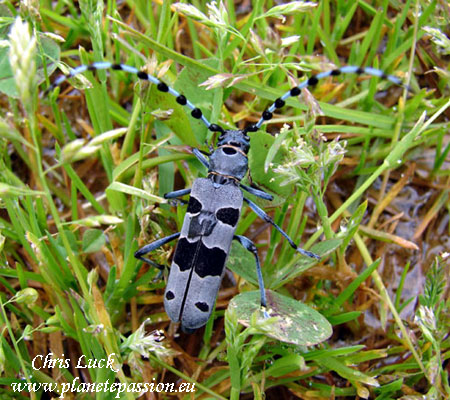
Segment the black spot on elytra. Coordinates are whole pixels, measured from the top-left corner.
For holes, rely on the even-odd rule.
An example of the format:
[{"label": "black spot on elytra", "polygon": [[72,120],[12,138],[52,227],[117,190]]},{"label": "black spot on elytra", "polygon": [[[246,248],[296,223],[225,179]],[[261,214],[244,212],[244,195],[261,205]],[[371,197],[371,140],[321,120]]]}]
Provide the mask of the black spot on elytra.
[{"label": "black spot on elytra", "polygon": [[220,277],[223,271],[227,254],[221,249],[215,247],[211,249],[207,248],[201,241],[197,258],[195,262],[195,272],[199,277],[203,278],[207,276],[215,276]]},{"label": "black spot on elytra", "polygon": [[211,249],[205,246],[201,240],[196,242],[191,243],[185,238],[181,238],[178,242],[173,261],[176,263],[182,272],[188,270],[194,265],[194,273],[198,275],[201,279],[207,276],[215,276],[220,277],[222,274],[227,254],[221,249],[215,247]]},{"label": "black spot on elytra", "polygon": [[207,312],[209,311],[209,307],[207,303],[203,302],[196,302],[195,305],[199,310],[203,312]]},{"label": "black spot on elytra", "polygon": [[216,214],[217,219],[223,223],[229,225],[233,227],[235,227],[239,219],[239,210],[235,208],[229,207],[225,207],[227,208],[222,208],[217,211]]},{"label": "black spot on elytra", "polygon": [[180,238],[177,245],[173,261],[177,264],[181,271],[185,271],[191,268],[192,259],[195,253],[196,243],[191,243],[185,238]]},{"label": "black spot on elytra", "polygon": [[200,212],[202,209],[202,205],[196,198],[191,195],[189,201],[187,211],[188,212],[192,214],[196,214]]},{"label": "black spot on elytra", "polygon": [[169,291],[166,292],[165,296],[167,300],[172,300],[176,297],[175,296],[173,292],[169,290]]}]

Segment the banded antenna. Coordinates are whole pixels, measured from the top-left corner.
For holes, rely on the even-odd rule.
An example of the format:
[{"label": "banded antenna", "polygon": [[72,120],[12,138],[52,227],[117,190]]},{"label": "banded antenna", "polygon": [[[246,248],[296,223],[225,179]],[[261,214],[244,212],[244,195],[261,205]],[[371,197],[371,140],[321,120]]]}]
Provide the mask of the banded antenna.
[{"label": "banded antenna", "polygon": [[[210,123],[201,110],[189,101],[185,96],[155,77],[132,66],[124,64],[116,64],[109,62],[95,62],[88,65],[81,65],[75,68],[68,74],[59,76],[49,87],[45,92],[46,94],[67,80],[87,71],[105,70],[109,69],[117,71],[122,71],[136,75],[139,79],[149,81],[155,85],[159,91],[168,93],[175,97],[177,103],[190,109],[190,113],[193,118],[201,120],[210,131],[224,133],[224,129],[217,124]],[[329,77],[338,76],[342,74],[350,74],[374,76],[389,81],[410,91],[409,86],[406,86],[400,78],[396,76],[387,74],[382,70],[370,67],[345,66],[340,68],[334,69],[319,73],[310,77],[306,80],[295,86],[274,101],[272,105],[265,110],[256,124],[251,124],[244,128],[244,133],[257,131],[265,121],[272,119],[274,111],[285,106],[286,100],[290,97],[300,96],[302,89],[316,86],[320,80]]]},{"label": "banded antenna", "polygon": [[264,122],[272,119],[274,110],[282,108],[286,104],[286,100],[290,97],[295,97],[301,95],[301,90],[310,87],[314,87],[318,84],[319,80],[332,76],[338,76],[342,74],[352,74],[374,76],[391,82],[408,90],[410,90],[399,77],[387,74],[382,70],[370,67],[345,66],[343,67],[326,71],[310,77],[306,80],[295,86],[274,101],[272,105],[263,112],[261,117],[256,124],[247,126],[244,130],[246,132],[254,132],[258,130]]},{"label": "banded antenna", "polygon": [[140,79],[149,81],[156,85],[157,89],[162,92],[167,92],[175,97],[177,103],[190,109],[193,118],[201,120],[209,130],[214,131],[223,132],[223,130],[220,126],[210,123],[203,114],[201,110],[189,101],[185,96],[166,84],[164,82],[153,76],[132,66],[124,64],[114,64],[110,62],[95,62],[88,65],[81,65],[75,68],[68,74],[59,76],[49,87],[45,92],[45,95],[68,79],[72,78],[77,75],[88,71],[105,70],[109,69],[117,71],[123,71],[135,75]]}]

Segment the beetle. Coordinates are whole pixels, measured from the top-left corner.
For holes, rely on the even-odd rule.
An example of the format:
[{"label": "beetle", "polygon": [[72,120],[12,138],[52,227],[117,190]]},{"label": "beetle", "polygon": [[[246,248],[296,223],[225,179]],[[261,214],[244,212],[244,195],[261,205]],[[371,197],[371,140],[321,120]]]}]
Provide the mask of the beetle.
[{"label": "beetle", "polygon": [[298,247],[282,228],[275,223],[258,205],[243,195],[243,191],[269,201],[273,199],[271,195],[257,188],[246,186],[241,182],[248,170],[248,153],[250,146],[249,132],[256,132],[264,122],[272,119],[274,111],[283,107],[288,98],[298,96],[305,87],[317,85],[320,79],[343,74],[365,74],[388,80],[397,85],[403,86],[401,79],[395,76],[386,74],[381,70],[369,67],[346,66],[313,75],[275,100],[271,106],[265,110],[257,123],[249,125],[243,129],[225,129],[207,120],[200,109],[190,102],[186,97],[157,78],[132,66],[107,62],[97,62],[92,64],[79,66],[66,75],[57,78],[48,90],[51,90],[65,80],[83,72],[104,69],[119,70],[134,74],[140,79],[149,81],[157,86],[159,91],[168,93],[175,97],[177,103],[190,109],[192,117],[202,121],[211,132],[220,133],[217,143],[211,154],[206,156],[197,149],[192,149],[193,153],[208,170],[207,178],[196,178],[192,187],[164,194],[166,199],[174,199],[190,195],[181,231],[147,244],[135,252],[134,257],[161,270],[165,268],[144,255],[178,238],[164,296],[165,309],[172,322],[180,322],[183,331],[190,333],[206,324],[212,313],[225,269],[225,265],[233,239],[254,255],[259,286],[261,307],[266,308],[266,298],[259,257],[255,244],[247,237],[235,234],[244,201],[260,217],[271,225],[281,233],[293,249],[305,256],[319,260],[319,256],[314,253]]}]

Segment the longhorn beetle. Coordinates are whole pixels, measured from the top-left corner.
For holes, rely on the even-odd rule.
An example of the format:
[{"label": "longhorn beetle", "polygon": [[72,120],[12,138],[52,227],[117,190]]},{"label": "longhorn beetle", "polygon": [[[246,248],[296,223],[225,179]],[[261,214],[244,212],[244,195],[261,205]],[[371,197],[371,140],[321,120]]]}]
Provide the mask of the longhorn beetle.
[{"label": "longhorn beetle", "polygon": [[181,323],[182,329],[186,332],[192,332],[206,324],[212,312],[224,272],[226,260],[230,250],[232,240],[236,240],[246,249],[254,255],[259,285],[261,306],[266,307],[266,297],[260,263],[256,247],[250,239],[235,233],[243,202],[247,203],[256,214],[279,231],[296,251],[305,256],[320,260],[319,256],[297,246],[291,238],[256,204],[244,196],[242,190],[266,200],[272,200],[273,196],[261,190],[240,183],[248,171],[248,154],[250,143],[248,132],[256,132],[264,122],[271,119],[275,110],[283,107],[287,98],[298,96],[305,87],[317,85],[319,79],[344,74],[365,74],[388,80],[395,84],[403,86],[401,79],[374,68],[366,67],[347,66],[313,75],[275,100],[273,104],[263,112],[258,122],[239,130],[225,129],[207,120],[200,109],[191,103],[186,97],[155,77],[132,66],[107,62],[96,62],[89,65],[82,65],[74,69],[70,74],[59,76],[47,91],[53,89],[67,79],[83,72],[104,69],[121,70],[135,75],[142,80],[147,80],[156,85],[159,91],[168,93],[175,97],[178,104],[188,107],[193,118],[201,120],[210,131],[220,133],[216,147],[207,158],[199,149],[193,149],[193,153],[208,170],[207,178],[197,178],[191,188],[175,191],[165,194],[165,199],[174,199],[190,194],[187,210],[181,231],[148,244],[135,252],[135,257],[163,271],[164,267],[145,257],[146,254],[173,240],[178,239],[169,275],[164,297],[165,310],[172,321]]}]

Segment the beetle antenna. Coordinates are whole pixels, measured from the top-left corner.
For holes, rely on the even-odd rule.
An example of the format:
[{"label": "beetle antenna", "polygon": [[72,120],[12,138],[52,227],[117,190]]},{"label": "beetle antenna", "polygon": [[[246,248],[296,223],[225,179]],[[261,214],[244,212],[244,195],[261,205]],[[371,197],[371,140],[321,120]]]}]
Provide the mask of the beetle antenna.
[{"label": "beetle antenna", "polygon": [[192,117],[196,119],[201,120],[210,131],[223,133],[224,130],[219,125],[210,123],[201,110],[189,101],[185,96],[155,77],[134,67],[123,64],[116,64],[109,62],[95,62],[88,65],[81,65],[75,68],[68,74],[59,76],[49,87],[44,93],[44,96],[68,79],[73,77],[81,73],[88,71],[105,70],[109,69],[117,71],[122,71],[136,75],[139,79],[148,81],[156,85],[158,90],[162,92],[167,92],[175,97],[177,103],[190,109]]},{"label": "beetle antenna", "polygon": [[387,74],[382,70],[370,67],[345,66],[340,68],[327,71],[312,76],[298,85],[292,88],[280,97],[276,99],[272,105],[263,112],[259,121],[255,124],[251,124],[244,129],[244,133],[257,131],[265,121],[272,119],[274,111],[283,107],[289,97],[294,97],[300,95],[302,89],[312,86],[316,86],[321,79],[332,76],[338,76],[342,74],[354,74],[361,75],[363,74],[378,77],[382,79],[387,80],[395,84],[403,87],[410,91],[409,86],[405,85],[399,77]]}]

